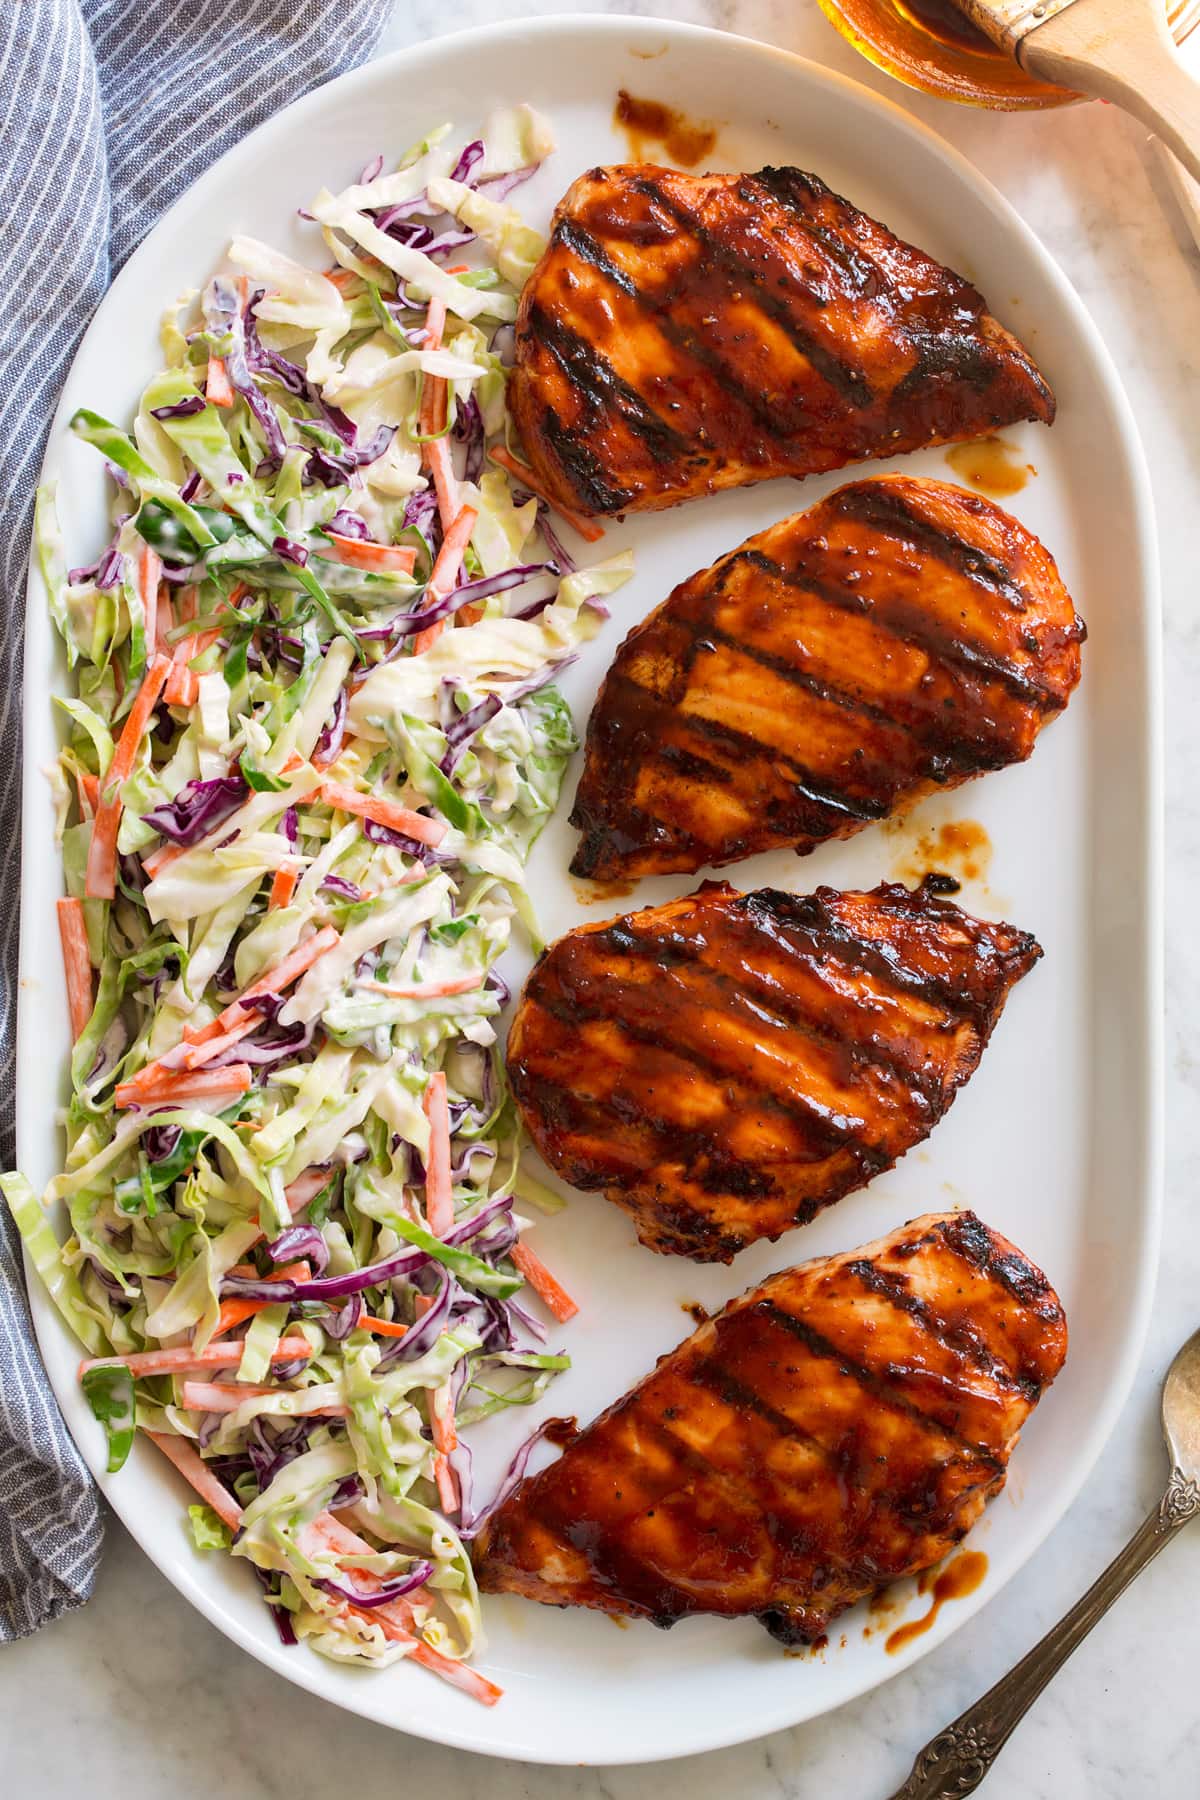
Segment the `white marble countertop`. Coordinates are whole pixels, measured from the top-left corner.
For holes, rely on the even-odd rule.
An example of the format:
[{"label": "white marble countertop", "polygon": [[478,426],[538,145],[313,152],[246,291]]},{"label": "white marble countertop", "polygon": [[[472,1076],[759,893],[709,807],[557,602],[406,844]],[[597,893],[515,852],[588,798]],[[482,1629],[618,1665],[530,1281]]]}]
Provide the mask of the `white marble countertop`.
[{"label": "white marble countertop", "polygon": [[[916,1747],[1000,1676],[1071,1603],[1126,1538],[1157,1494],[1164,1469],[1157,1424],[1159,1382],[1176,1346],[1200,1320],[1200,1235],[1193,1221],[1200,1182],[1200,933],[1190,921],[1200,872],[1200,747],[1194,713],[1200,680],[1196,507],[1200,480],[1200,258],[1185,233],[1143,130],[1102,105],[1007,119],[918,98],[878,75],[833,33],[812,0],[615,0],[592,10],[666,15],[760,37],[833,66],[905,103],[962,150],[1004,192],[1051,250],[1093,314],[1123,376],[1147,447],[1156,492],[1163,559],[1167,687],[1167,1207],[1162,1272],[1150,1339],[1133,1395],[1103,1461],[1064,1523],[1007,1589],[941,1649],[873,1694],[805,1727],[705,1758],[643,1768],[565,1771],[496,1763],[400,1737],[339,1712],[271,1674],[220,1636],[161,1578],[114,1520],[95,1601],[83,1611],[0,1655],[0,1789],[70,1800],[85,1790],[103,1800],[197,1800],[218,1790],[224,1800],[320,1800],[351,1788],[359,1800],[405,1792],[437,1792],[453,1799],[580,1796],[580,1800],[707,1800],[735,1792],[754,1800],[802,1800],[834,1792],[848,1800],[884,1800],[904,1776]],[[991,1800],[1135,1800],[1200,1792],[1200,1529],[1192,1528],[1146,1575],[1077,1654],[1010,1743],[986,1790]],[[428,0],[400,4],[381,47],[389,50],[461,25],[568,10],[567,0],[462,0],[451,14]]]}]

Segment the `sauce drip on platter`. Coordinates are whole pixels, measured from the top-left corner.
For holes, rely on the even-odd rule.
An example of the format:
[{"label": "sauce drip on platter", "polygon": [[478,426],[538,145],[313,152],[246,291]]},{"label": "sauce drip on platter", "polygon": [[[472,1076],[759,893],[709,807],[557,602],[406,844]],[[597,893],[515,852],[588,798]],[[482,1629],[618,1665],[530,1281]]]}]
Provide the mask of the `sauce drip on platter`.
[{"label": "sauce drip on platter", "polygon": [[[965,1597],[978,1589],[987,1574],[988,1560],[984,1553],[976,1551],[962,1551],[932,1580],[932,1602],[927,1612],[919,1618],[899,1626],[890,1633],[885,1646],[888,1654],[896,1654],[933,1626],[943,1605],[948,1601]],[[930,1589],[925,1585],[920,1591],[926,1592]]]},{"label": "sauce drip on platter", "polygon": [[717,128],[710,123],[690,120],[685,114],[656,100],[636,97],[622,88],[618,94],[614,115],[615,123],[625,131],[633,158],[639,162],[653,160],[647,153],[647,142],[661,144],[671,162],[684,167],[693,167],[711,152],[717,140]]}]

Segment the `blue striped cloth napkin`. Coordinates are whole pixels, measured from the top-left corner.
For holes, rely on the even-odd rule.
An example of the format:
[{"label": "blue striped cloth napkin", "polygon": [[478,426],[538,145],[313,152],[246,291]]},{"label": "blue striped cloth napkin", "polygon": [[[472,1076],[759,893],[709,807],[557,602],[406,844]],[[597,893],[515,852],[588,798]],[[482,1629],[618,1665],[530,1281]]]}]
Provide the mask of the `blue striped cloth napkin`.
[{"label": "blue striped cloth napkin", "polygon": [[[80,336],[111,279],[164,208],[217,156],[282,105],[369,56],[393,0],[137,0],[11,0],[0,11],[0,215],[5,227],[0,253],[0,446],[0,666],[7,672],[0,701],[0,854],[6,903],[0,921],[0,1167],[12,1167],[20,779],[19,731],[24,587],[33,495],[51,414]],[[102,1547],[103,1520],[98,1495],[60,1417],[34,1345],[15,1227],[0,1204],[0,1642],[19,1638],[90,1597]]]}]

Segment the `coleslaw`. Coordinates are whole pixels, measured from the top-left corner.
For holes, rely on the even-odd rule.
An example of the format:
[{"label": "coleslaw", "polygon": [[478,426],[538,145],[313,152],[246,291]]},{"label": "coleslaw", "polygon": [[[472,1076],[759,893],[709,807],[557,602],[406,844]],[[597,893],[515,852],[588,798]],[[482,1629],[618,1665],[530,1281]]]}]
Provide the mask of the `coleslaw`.
[{"label": "coleslaw", "polygon": [[[483,1640],[468,1543],[487,1512],[472,1497],[467,1434],[489,1413],[535,1402],[567,1360],[548,1335],[574,1308],[527,1244],[517,1203],[560,1204],[524,1174],[494,1026],[508,993],[496,966],[517,924],[539,943],[523,872],[578,740],[554,679],[601,624],[605,597],[633,573],[628,552],[578,569],[508,446],[505,390],[519,290],[543,247],[508,198],[554,148],[545,120],[519,106],[460,149],[441,126],[386,172],[379,156],[341,193],[320,192],[303,213],[327,252],[320,271],[242,235],[203,292],[183,295],[162,322],[163,361],[128,431],[85,409],[71,427],[105,458],[112,481],[112,536],[93,565],[68,568],[53,483],[37,499],[36,548],[77,691],[60,699],[67,739],[51,776],[67,885],[59,913],[74,1039],[63,1168],[40,1198],[19,1173],[0,1180],[34,1266],[87,1352],[80,1378],[118,1470],[140,1430],[152,1438],[198,1492],[189,1516],[195,1543],[250,1562],[283,1634],[336,1659],[422,1662],[488,1703],[500,1692],[466,1662]],[[60,1243],[47,1209],[62,1205],[71,1233]]]}]

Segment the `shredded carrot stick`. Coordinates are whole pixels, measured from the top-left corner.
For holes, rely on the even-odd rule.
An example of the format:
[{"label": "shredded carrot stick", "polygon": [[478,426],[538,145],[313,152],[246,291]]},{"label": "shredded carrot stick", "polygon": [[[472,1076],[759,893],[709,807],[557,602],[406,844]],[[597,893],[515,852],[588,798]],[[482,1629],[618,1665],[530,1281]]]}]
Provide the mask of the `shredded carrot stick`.
[{"label": "shredded carrot stick", "polygon": [[395,1338],[405,1336],[409,1328],[399,1321],[385,1320],[368,1314],[364,1309],[359,1316],[357,1328],[366,1330],[376,1335]]},{"label": "shredded carrot stick", "polygon": [[[445,535],[433,567],[426,592],[427,603],[442,599],[452,591],[457,581],[463,558],[478,517],[477,509],[468,505],[462,507]],[[445,620],[439,620],[415,635],[413,642],[413,654],[422,653],[439,637],[445,626]]]},{"label": "shredded carrot stick", "polygon": [[436,1449],[446,1454],[458,1447],[457,1431],[451,1402],[445,1389],[430,1391],[430,1417],[431,1433]]},{"label": "shredded carrot stick", "polygon": [[92,971],[82,902],[76,898],[63,897],[57,901],[57,912],[73,1041],[77,1041],[87,1026],[93,1009]]},{"label": "shredded carrot stick", "polygon": [[339,941],[339,934],[332,926],[326,926],[305,940],[277,964],[260,976],[211,1023],[199,1030],[185,1028],[184,1037],[189,1044],[199,1045],[225,1035],[242,1021],[248,1003],[258,998],[279,993],[307,970]]},{"label": "shredded carrot stick", "polygon": [[209,1100],[227,1095],[231,1098],[248,1091],[252,1078],[249,1065],[241,1062],[214,1069],[163,1071],[155,1082],[143,1084],[119,1083],[115,1091],[115,1103],[118,1109],[167,1103],[182,1104],[199,1099]]},{"label": "shredded carrot stick", "polygon": [[166,844],[142,859],[142,865],[146,874],[152,879],[181,857],[187,853],[187,846],[176,844]]},{"label": "shredded carrot stick", "polygon": [[217,1478],[205,1465],[197,1451],[189,1441],[183,1438],[161,1433],[147,1432],[146,1434],[170,1460],[178,1471],[196,1492],[231,1529],[236,1530],[240,1527],[243,1515],[242,1507]]},{"label": "shredded carrot stick", "polygon": [[482,972],[456,979],[422,984],[408,985],[371,981],[364,981],[357,984],[360,991],[374,992],[393,998],[423,1000],[457,995],[476,990],[482,985],[485,976]]},{"label": "shredded carrot stick", "polygon": [[346,1612],[378,1626],[391,1641],[409,1646],[408,1657],[486,1706],[493,1706],[504,1696],[502,1689],[468,1664],[445,1656],[395,1622],[390,1615],[392,1609],[385,1607],[362,1609],[347,1605]]},{"label": "shredded carrot stick", "polygon": [[116,846],[122,806],[119,788],[132,771],[138,747],[160,695],[171,665],[169,657],[156,656],[151,663],[128,715],[101,786],[101,797],[94,822],[88,856],[85,888],[86,896],[111,899],[115,894]]},{"label": "shredded carrot stick", "polygon": [[[209,1339],[210,1343],[237,1325],[256,1315],[273,1302],[243,1298],[236,1298],[221,1302],[217,1323]],[[273,1271],[265,1276],[258,1276],[252,1265],[230,1269],[229,1274],[242,1274],[269,1282],[292,1280],[306,1282],[311,1279],[311,1269],[307,1261],[300,1261]]]},{"label": "shredded carrot stick", "polygon": [[169,592],[163,590],[158,597],[155,609],[155,625],[154,648],[157,654],[170,657],[174,654],[168,635],[173,629],[175,623],[171,598]]},{"label": "shredded carrot stick", "polygon": [[[181,1043],[131,1076],[118,1090],[118,1106],[145,1103],[158,1098],[162,1089],[182,1080],[186,1073],[199,1070],[263,1024],[261,1014],[251,1005],[255,999],[282,991],[340,940],[336,929],[327,926],[304,941],[282,961],[261,976],[211,1022],[200,1029],[185,1027]],[[224,1069],[210,1071],[210,1079],[220,1088],[217,1078],[230,1072]],[[239,1069],[246,1065],[231,1065]]]},{"label": "shredded carrot stick", "polygon": [[462,265],[456,265],[447,268],[445,272],[449,275],[454,276],[464,274],[469,272],[469,265],[464,264]]},{"label": "shredded carrot stick", "polygon": [[[218,1037],[204,1038],[202,1042],[194,1043],[185,1038],[178,1048],[178,1063],[165,1066],[189,1070],[202,1068],[263,1025],[263,1017],[257,1011],[251,1010],[244,1013]],[[132,1080],[139,1081],[146,1071],[142,1070]],[[151,1083],[157,1077],[151,1076]]]},{"label": "shredded carrot stick", "polygon": [[143,605],[145,622],[144,630],[147,657],[161,651],[159,615],[159,593],[162,571],[162,563],[156,552],[144,545],[138,559],[138,586]]},{"label": "shredded carrot stick", "polygon": [[290,902],[299,878],[299,872],[297,868],[281,866],[274,874],[268,902],[268,910],[276,910],[287,906]]},{"label": "shredded carrot stick", "polygon": [[325,278],[344,295],[347,289],[360,282],[360,277],[352,270],[336,266],[324,272]]},{"label": "shredded carrot stick", "polygon": [[85,821],[94,816],[99,804],[99,778],[86,771],[77,769],[74,773],[81,821]]},{"label": "shredded carrot stick", "polygon": [[[370,1552],[370,1545],[345,1525],[331,1512],[325,1510],[301,1529],[301,1547],[308,1553],[315,1546],[332,1550],[340,1556],[360,1556]],[[431,1597],[425,1588],[418,1588],[410,1595],[371,1609],[372,1615],[388,1621],[397,1633],[411,1631],[415,1624],[415,1604],[429,1604]],[[366,1569],[355,1568],[349,1576],[363,1592],[374,1593],[383,1585],[382,1579]]]},{"label": "shredded carrot stick", "polygon": [[578,1306],[536,1255],[525,1243],[518,1243],[510,1252],[511,1261],[529,1283],[555,1318],[561,1322],[566,1322],[578,1313]]},{"label": "shredded carrot stick", "polygon": [[[413,1660],[487,1706],[494,1705],[502,1696],[503,1690],[467,1664],[445,1656],[414,1636],[415,1621],[414,1602],[428,1603],[429,1597],[425,1590],[417,1588],[411,1596],[366,1609],[347,1605],[346,1612],[379,1626],[393,1642],[410,1645],[409,1654]],[[360,1555],[370,1552],[370,1545],[326,1511],[302,1528],[301,1545],[310,1552],[314,1542],[343,1556]],[[361,1568],[356,1568],[350,1573],[356,1585],[367,1594],[376,1591],[382,1584],[380,1578]]]},{"label": "shredded carrot stick", "polygon": [[[448,385],[445,378],[426,374],[422,379],[422,391],[418,417],[418,432],[424,437],[436,432],[440,432],[445,428]],[[421,348],[432,349],[438,347],[427,338]],[[424,445],[426,453],[431,446]]]},{"label": "shredded carrot stick", "polygon": [[[164,644],[164,651],[172,656],[172,665],[164,690],[164,698],[168,704],[194,705],[198,697],[198,678],[188,665],[196,652],[194,635],[184,638],[172,648]],[[177,622],[181,624],[193,622],[197,615],[197,589],[190,586],[183,589],[180,596]]]},{"label": "shredded carrot stick", "polygon": [[[503,1696],[503,1689],[466,1663],[447,1657],[419,1639],[411,1654],[411,1660],[421,1665],[486,1706],[494,1706]],[[378,1618],[381,1609],[373,1608],[370,1614],[371,1618]]]},{"label": "shredded carrot stick", "polygon": [[318,553],[342,565],[360,570],[412,574],[415,566],[416,550],[414,546],[388,545],[374,541],[349,537],[330,531],[327,526],[326,535],[329,541],[329,549],[322,548]]},{"label": "shredded carrot stick", "polygon": [[[435,434],[444,433],[447,422],[448,382],[442,377],[423,375],[417,430],[427,441],[423,445],[424,460],[433,478],[443,532],[449,531],[459,510],[458,489],[446,438]],[[436,296],[430,300],[427,312],[426,335],[422,348],[430,351],[441,346],[446,318],[446,304]]]},{"label": "shredded carrot stick", "polygon": [[435,1449],[433,1459],[435,1480],[440,1504],[444,1512],[451,1515],[458,1513],[460,1506],[460,1497],[454,1472],[445,1453]]},{"label": "shredded carrot stick", "polygon": [[[211,1344],[202,1349],[185,1345],[165,1349],[85,1360],[79,1363],[79,1377],[94,1367],[126,1366],[135,1377],[165,1374],[183,1374],[215,1367],[227,1366],[239,1363],[245,1347],[239,1339]],[[284,1363],[311,1356],[312,1350],[307,1339],[300,1337],[280,1339],[271,1355],[271,1363]]]},{"label": "shredded carrot stick", "polygon": [[234,403],[234,391],[223,359],[211,354],[208,361],[205,391],[205,397],[210,404],[223,408],[230,408]]},{"label": "shredded carrot stick", "polygon": [[429,1230],[440,1238],[452,1228],[454,1220],[451,1177],[450,1138],[446,1075],[438,1070],[430,1078],[423,1097],[423,1109],[430,1128],[430,1143],[426,1163],[426,1214]]},{"label": "shredded carrot stick", "polygon": [[541,484],[527,465],[519,461],[504,447],[495,447],[488,453],[495,462],[553,509],[588,542],[597,542],[604,534],[602,528],[565,506]]},{"label": "shredded carrot stick", "polygon": [[424,459],[431,473],[438,502],[439,516],[444,532],[449,530],[459,509],[458,484],[453,469],[449,446],[444,436],[431,439],[423,445]]},{"label": "shredded carrot stick", "polygon": [[340,784],[324,783],[319,790],[320,798],[335,809],[366,818],[427,845],[434,846],[444,837],[447,827],[442,823],[389,801],[376,798]]}]

